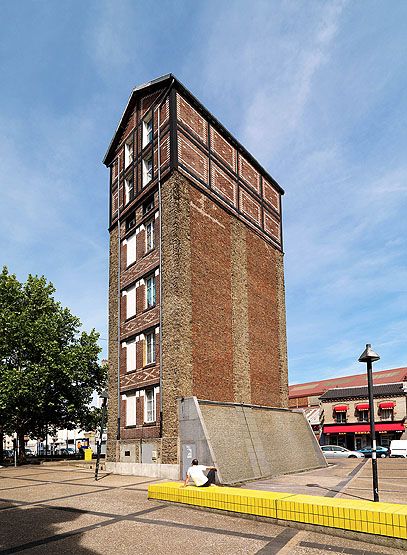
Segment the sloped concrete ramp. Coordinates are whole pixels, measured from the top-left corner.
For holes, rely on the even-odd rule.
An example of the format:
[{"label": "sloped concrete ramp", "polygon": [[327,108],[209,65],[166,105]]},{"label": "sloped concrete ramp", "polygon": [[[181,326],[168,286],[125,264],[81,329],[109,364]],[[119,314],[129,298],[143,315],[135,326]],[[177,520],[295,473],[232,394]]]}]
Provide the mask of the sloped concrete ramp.
[{"label": "sloped concrete ramp", "polygon": [[217,467],[219,480],[224,484],[234,484],[284,474],[323,467],[327,464],[317,441],[303,413],[284,409],[232,403],[221,403],[189,397],[179,400],[180,443],[181,451],[181,471],[183,479],[193,457],[198,459],[200,463]]}]

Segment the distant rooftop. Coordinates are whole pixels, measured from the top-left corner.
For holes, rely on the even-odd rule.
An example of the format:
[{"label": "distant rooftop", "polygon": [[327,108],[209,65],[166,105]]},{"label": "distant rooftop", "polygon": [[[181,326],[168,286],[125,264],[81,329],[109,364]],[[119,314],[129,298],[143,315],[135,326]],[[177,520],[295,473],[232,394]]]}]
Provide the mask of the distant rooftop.
[{"label": "distant rooftop", "polygon": [[[320,397],[321,400],[346,399],[359,398],[368,398],[368,390],[367,386],[364,387],[334,388],[327,391],[322,395]],[[373,396],[378,397],[400,395],[405,395],[403,383],[388,383],[390,384],[373,385]]]},{"label": "distant rooftop", "polygon": [[[338,388],[354,387],[367,386],[367,373],[342,377],[297,384],[289,386],[289,398],[305,397],[312,396],[319,396],[329,389]],[[403,367],[383,371],[373,372],[373,381],[375,385],[402,382],[407,380],[407,367]]]}]

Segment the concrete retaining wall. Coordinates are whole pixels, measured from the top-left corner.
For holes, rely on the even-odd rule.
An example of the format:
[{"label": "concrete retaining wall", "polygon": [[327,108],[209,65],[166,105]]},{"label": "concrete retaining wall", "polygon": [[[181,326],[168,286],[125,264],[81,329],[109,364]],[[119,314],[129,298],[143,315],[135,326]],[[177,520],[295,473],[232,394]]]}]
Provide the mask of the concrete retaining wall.
[{"label": "concrete retaining wall", "polygon": [[315,437],[303,413],[283,409],[230,403],[216,403],[191,397],[180,401],[179,408],[181,454],[181,473],[183,478],[192,458],[197,458],[201,464],[217,466],[219,479],[224,485],[254,480],[270,476],[297,472],[326,466],[326,461]]}]

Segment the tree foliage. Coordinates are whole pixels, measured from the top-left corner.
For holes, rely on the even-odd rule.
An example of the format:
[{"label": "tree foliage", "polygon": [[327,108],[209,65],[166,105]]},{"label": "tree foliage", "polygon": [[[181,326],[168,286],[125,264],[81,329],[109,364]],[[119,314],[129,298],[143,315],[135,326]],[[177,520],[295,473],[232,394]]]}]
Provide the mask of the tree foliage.
[{"label": "tree foliage", "polygon": [[0,424],[7,433],[17,432],[20,439],[27,435],[35,437],[45,436],[45,429],[81,427],[93,419],[89,406],[94,391],[100,392],[105,386],[106,370],[97,362],[100,349],[98,342],[99,335],[94,329],[89,333],[80,330],[81,326],[80,320],[53,298],[55,287],[43,277],[29,275],[25,283],[21,283],[4,267],[0,277]]}]

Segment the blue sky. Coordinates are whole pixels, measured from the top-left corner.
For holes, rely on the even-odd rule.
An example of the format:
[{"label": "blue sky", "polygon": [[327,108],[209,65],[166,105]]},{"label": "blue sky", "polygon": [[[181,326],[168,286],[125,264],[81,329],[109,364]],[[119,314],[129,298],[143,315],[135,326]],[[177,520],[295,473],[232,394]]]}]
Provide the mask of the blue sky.
[{"label": "blue sky", "polygon": [[407,73],[406,2],[287,1],[118,1],[92,0],[63,2],[2,2],[2,31],[0,39],[0,175],[1,261],[23,281],[28,273],[45,274],[56,286],[58,299],[80,317],[86,329],[96,328],[107,338],[108,206],[108,173],[101,162],[133,86],[172,71],[262,163],[284,188],[284,222],[287,318],[290,383],[365,371],[356,361],[368,341],[382,355],[375,370],[406,366],[407,314],[407,135]]}]

